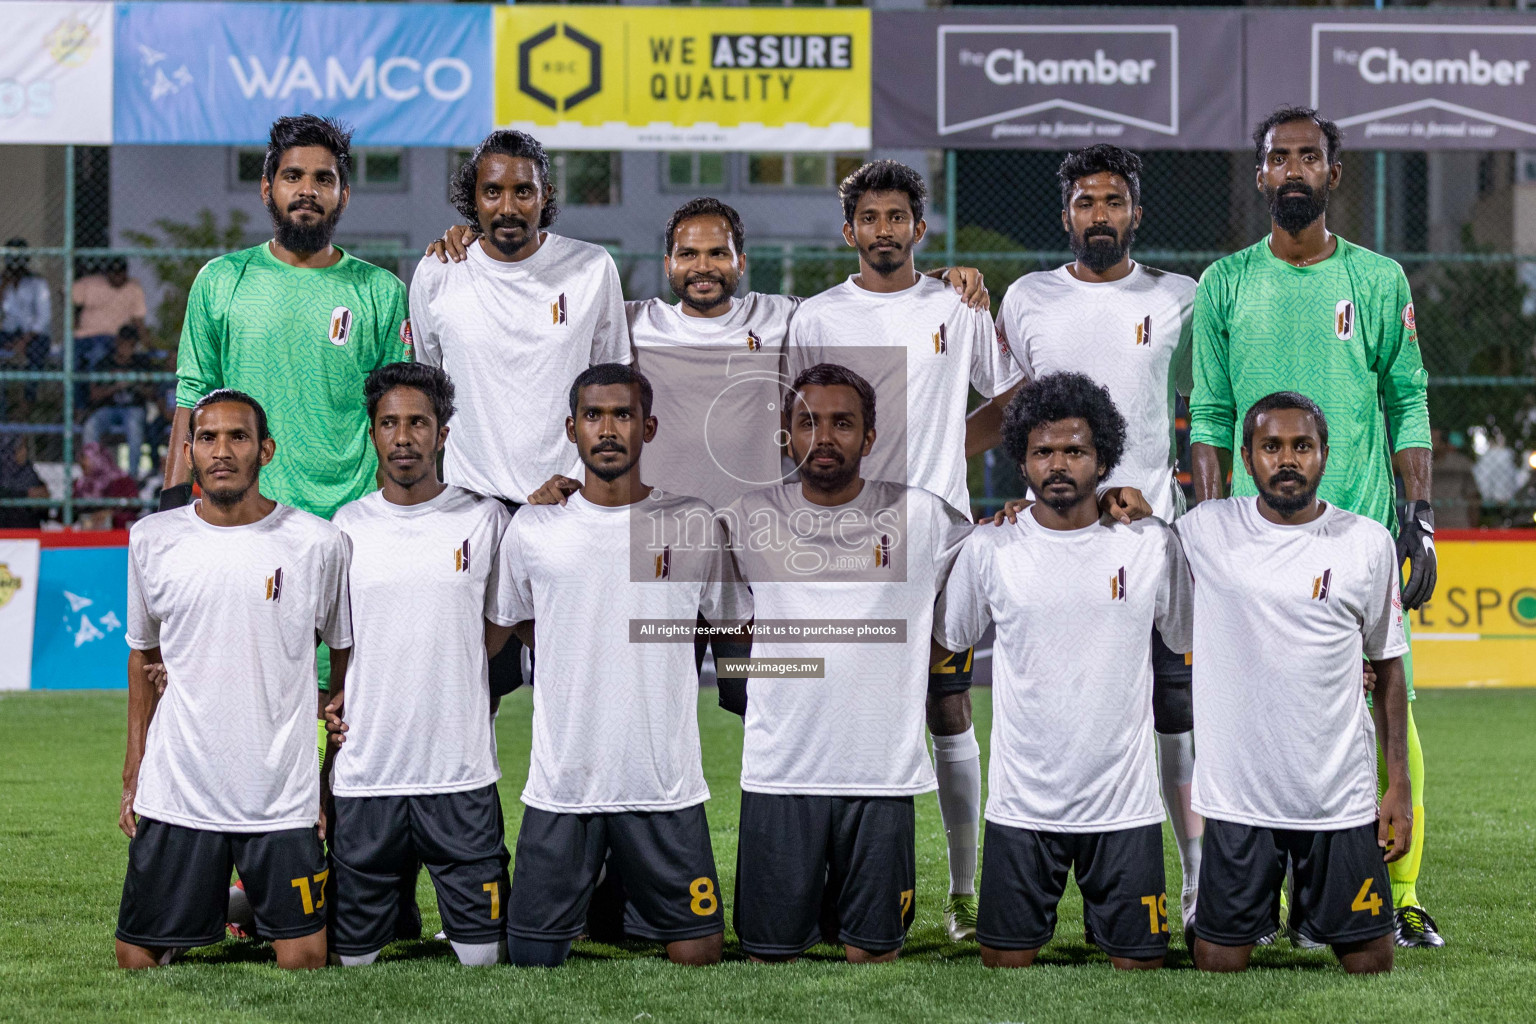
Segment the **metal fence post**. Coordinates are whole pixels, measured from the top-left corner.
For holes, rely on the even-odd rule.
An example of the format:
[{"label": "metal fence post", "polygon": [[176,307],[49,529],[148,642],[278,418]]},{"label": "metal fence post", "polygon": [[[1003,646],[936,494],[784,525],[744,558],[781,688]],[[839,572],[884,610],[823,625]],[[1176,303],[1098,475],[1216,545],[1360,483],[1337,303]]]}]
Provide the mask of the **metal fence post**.
[{"label": "metal fence post", "polygon": [[956,150],[946,148],[944,157],[945,177],[945,215],[946,219],[945,240],[945,266],[950,267],[955,266],[955,254],[957,250],[956,237],[957,230],[956,215],[957,168]]},{"label": "metal fence post", "polygon": [[74,400],[75,313],[72,293],[75,273],[75,227],[76,213],[75,146],[66,144],[64,153],[63,284],[62,352],[63,370],[62,420],[63,502],[61,512],[64,525],[72,525],[74,521],[73,487],[74,483],[74,438],[73,434]]}]

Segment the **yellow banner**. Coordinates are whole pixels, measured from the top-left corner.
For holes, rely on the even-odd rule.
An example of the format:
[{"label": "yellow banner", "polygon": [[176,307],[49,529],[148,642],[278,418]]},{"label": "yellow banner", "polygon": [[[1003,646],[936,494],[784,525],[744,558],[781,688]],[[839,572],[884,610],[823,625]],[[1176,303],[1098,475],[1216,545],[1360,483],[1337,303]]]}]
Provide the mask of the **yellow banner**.
[{"label": "yellow banner", "polygon": [[1411,614],[1415,687],[1536,686],[1536,540],[1442,541],[1437,545],[1438,581],[1433,599]]},{"label": "yellow banner", "polygon": [[868,10],[516,5],[494,10],[495,120],[499,126],[527,130],[553,149],[688,149],[861,150],[870,147],[871,70],[870,19]]}]

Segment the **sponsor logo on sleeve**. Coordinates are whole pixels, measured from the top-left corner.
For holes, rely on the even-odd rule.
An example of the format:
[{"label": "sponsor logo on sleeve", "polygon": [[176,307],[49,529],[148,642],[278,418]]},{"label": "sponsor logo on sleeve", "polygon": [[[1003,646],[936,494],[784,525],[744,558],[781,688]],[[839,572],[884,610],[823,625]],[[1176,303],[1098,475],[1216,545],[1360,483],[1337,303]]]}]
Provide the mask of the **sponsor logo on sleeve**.
[{"label": "sponsor logo on sleeve", "polygon": [[1413,343],[1417,344],[1416,323],[1414,311],[1412,302],[1408,302],[1403,308],[1401,315],[1401,319],[1410,339]]},{"label": "sponsor logo on sleeve", "polygon": [[1006,357],[1011,355],[1011,350],[1004,329],[1000,323],[995,327],[995,334],[998,347],[1001,354]]},{"label": "sponsor logo on sleeve", "polygon": [[345,345],[349,337],[353,319],[353,313],[345,306],[338,306],[332,311],[328,335],[328,339],[333,345],[340,346]]},{"label": "sponsor logo on sleeve", "polygon": [[1334,318],[1334,328],[1336,336],[1341,340],[1349,341],[1354,336],[1356,312],[1353,302],[1349,299],[1342,299],[1336,304]]},{"label": "sponsor logo on sleeve", "polygon": [[408,348],[413,348],[414,344],[414,340],[412,326],[410,318],[406,318],[401,323],[399,330],[399,337],[402,344]]}]

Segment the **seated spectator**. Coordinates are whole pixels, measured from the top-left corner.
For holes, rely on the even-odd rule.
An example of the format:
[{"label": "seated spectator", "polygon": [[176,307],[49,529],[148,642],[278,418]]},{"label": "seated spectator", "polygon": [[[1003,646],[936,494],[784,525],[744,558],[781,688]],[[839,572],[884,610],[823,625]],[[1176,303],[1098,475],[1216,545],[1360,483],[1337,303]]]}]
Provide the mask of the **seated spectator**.
[{"label": "seated spectator", "polygon": [[[47,488],[32,464],[26,439],[20,436],[0,436],[0,498],[30,498],[46,500],[49,496]],[[37,529],[48,517],[47,506],[31,507],[2,506],[0,510],[0,529]]]},{"label": "seated spectator", "polygon": [[[6,255],[0,275],[0,366],[15,369],[40,369],[46,365],[50,351],[51,312],[51,295],[46,281],[30,270],[29,256],[13,252]],[[30,382],[22,387],[28,403],[36,401],[37,385]],[[25,249],[28,243],[22,238],[11,238],[5,244],[8,249]],[[0,388],[0,419],[6,419],[4,390]]]},{"label": "seated spectator", "polygon": [[[100,443],[105,433],[117,433],[123,436],[129,450],[129,466],[131,475],[138,476],[145,436],[146,404],[151,399],[152,385],[120,381],[102,381],[89,384],[86,408],[87,414],[83,428],[83,440],[85,444]],[[102,371],[127,372],[152,372],[157,368],[153,360],[139,349],[139,330],[131,323],[119,329],[109,361],[97,368]]]},{"label": "seated spectator", "polygon": [[[79,457],[80,475],[74,483],[74,496],[78,499],[103,498],[138,498],[138,485],[134,478],[120,469],[104,447],[97,443],[81,444]],[[101,509],[82,509],[78,517],[81,527],[88,530],[125,529],[142,511],[133,507]]]},{"label": "seated spectator", "polygon": [[81,277],[73,285],[73,301],[76,307],[75,348],[76,368],[82,371],[95,370],[109,359],[121,329],[133,327],[137,336],[143,332],[147,310],[143,286],[128,276],[127,263],[122,257],[113,257],[105,264],[105,272]]},{"label": "seated spectator", "polygon": [[1438,527],[1448,529],[1475,529],[1481,524],[1481,498],[1476,479],[1474,462],[1452,442],[1443,428],[1432,428],[1433,453],[1432,458],[1432,502]]}]

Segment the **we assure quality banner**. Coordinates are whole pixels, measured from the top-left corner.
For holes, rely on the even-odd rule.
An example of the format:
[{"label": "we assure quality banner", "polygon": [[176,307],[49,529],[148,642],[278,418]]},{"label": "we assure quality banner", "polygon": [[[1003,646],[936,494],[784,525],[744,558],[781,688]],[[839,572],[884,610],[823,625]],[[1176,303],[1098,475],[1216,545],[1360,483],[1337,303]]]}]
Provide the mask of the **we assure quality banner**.
[{"label": "we assure quality banner", "polygon": [[711,8],[543,6],[518,4],[495,9],[495,124],[526,130],[553,148],[722,150],[760,148],[791,150],[860,150],[870,147],[870,15],[866,10]]},{"label": "we assure quality banner", "polygon": [[4,42],[0,46],[0,143],[69,144],[108,144],[112,142],[113,40],[112,5],[107,3],[28,2],[0,4],[0,23],[4,23]]},{"label": "we assure quality banner", "polygon": [[264,144],[272,121],[282,115],[308,112],[339,118],[354,128],[354,143],[365,145],[474,145],[490,130],[490,8],[441,5],[304,3],[127,3],[117,5],[115,122],[117,143]]}]

